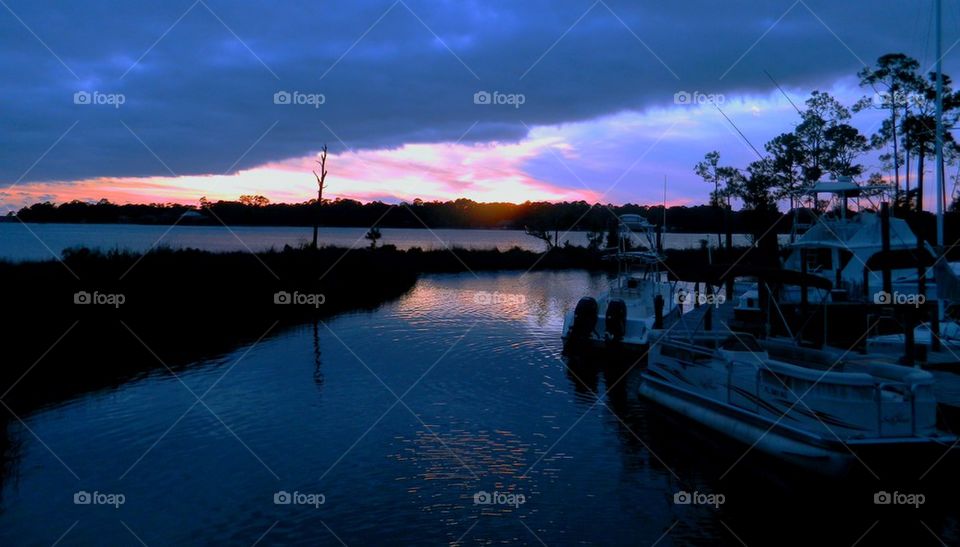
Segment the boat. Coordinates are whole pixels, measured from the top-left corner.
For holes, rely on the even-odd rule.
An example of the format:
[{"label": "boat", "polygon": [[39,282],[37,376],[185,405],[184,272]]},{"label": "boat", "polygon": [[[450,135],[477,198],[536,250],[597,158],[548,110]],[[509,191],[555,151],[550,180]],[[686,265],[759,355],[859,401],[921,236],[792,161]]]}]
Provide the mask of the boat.
[{"label": "boat", "polygon": [[[782,264],[783,268],[818,275],[831,283],[834,290],[811,290],[808,294],[809,303],[829,302],[839,298],[872,300],[882,291],[883,273],[876,263],[883,255],[926,253],[931,255],[936,254],[928,244],[918,245],[918,239],[905,220],[888,215],[884,220],[882,212],[859,207],[859,199],[866,195],[887,190],[886,186],[860,186],[849,177],[838,177],[837,180],[818,181],[801,192],[802,197],[810,198],[814,204],[821,204],[820,195],[829,195],[826,205],[811,213],[817,219],[800,233],[795,233],[792,242],[786,246],[787,254]],[[918,273],[915,267],[890,267],[891,291],[902,294],[912,294],[918,291]],[[796,287],[780,295],[781,302],[800,302],[800,289]],[[928,282],[923,296],[933,299],[936,293],[935,284]],[[848,209],[855,199],[857,204],[855,213]],[[794,217],[798,217],[806,209],[796,209]],[[926,271],[926,279],[933,279],[932,271]],[[885,243],[884,228],[885,221],[887,225]]]},{"label": "boat", "polygon": [[[649,345],[653,331],[665,328],[674,322],[680,313],[680,303],[676,295],[676,283],[672,283],[661,268],[664,257],[660,252],[655,226],[639,215],[626,214],[618,217],[618,243],[613,253],[604,258],[617,261],[617,275],[610,289],[601,295],[581,297],[574,309],[565,314],[561,336],[568,351],[587,349],[620,349],[630,351],[643,351]],[[638,237],[643,250],[631,250],[635,242]]]},{"label": "boat", "polygon": [[791,341],[759,341],[750,334],[708,331],[663,336],[650,350],[639,390],[641,396],[737,441],[792,464],[826,475],[842,475],[851,471],[862,454],[900,457],[905,453],[917,456],[931,449],[947,450],[958,438],[936,428],[937,402],[933,393],[934,378],[929,372],[857,356],[848,360],[831,352],[801,347]]},{"label": "boat", "polygon": [[[914,233],[906,221],[891,215],[887,203],[881,203],[878,211],[860,207],[859,202],[863,197],[885,190],[886,186],[859,186],[849,176],[815,183],[800,192],[816,205],[815,209],[794,209],[794,216],[813,215],[816,221],[793,233],[780,266],[784,271],[794,272],[807,281],[776,286],[776,299],[770,302],[779,309],[760,309],[761,295],[759,284],[754,282],[737,300],[733,315],[742,323],[755,322],[765,315],[775,315],[792,328],[800,329],[802,337],[813,336],[818,342],[847,347],[860,337],[857,329],[827,330],[828,324],[863,325],[864,329],[873,324],[864,342],[870,352],[904,352],[907,345],[904,331],[904,307],[913,306],[930,315],[927,304],[937,300],[938,284],[944,276],[934,275],[936,251]],[[919,345],[928,346],[933,337],[928,333],[917,331],[917,340],[927,340]],[[819,198],[824,194],[831,196],[824,202]],[[863,305],[860,309],[847,304]],[[871,318],[881,319],[876,324]]]},{"label": "boat", "polygon": [[[929,364],[957,364],[960,360],[960,263],[938,260],[934,267],[937,295],[937,300],[943,304],[943,311],[936,326],[936,333],[933,324],[922,322],[914,327],[911,343],[917,346],[927,348],[925,358]],[[875,334],[866,338],[866,351],[873,353],[890,353],[901,351],[908,342],[906,332]],[[939,350],[933,349],[939,346]]]}]

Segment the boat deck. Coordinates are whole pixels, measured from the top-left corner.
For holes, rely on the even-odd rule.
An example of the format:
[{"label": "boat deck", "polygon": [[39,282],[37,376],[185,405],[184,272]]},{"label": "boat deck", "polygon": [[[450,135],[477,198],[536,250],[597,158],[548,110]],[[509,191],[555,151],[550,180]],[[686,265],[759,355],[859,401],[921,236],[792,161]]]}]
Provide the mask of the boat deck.
[{"label": "boat deck", "polygon": [[[928,352],[927,359],[920,367],[933,373],[935,377],[934,391],[944,413],[950,416],[949,421],[960,423],[960,354],[954,354],[948,351]],[[705,332],[704,325],[704,316],[707,311],[707,306],[687,309],[676,324],[661,332],[678,337]],[[734,305],[730,302],[717,306],[712,306],[712,331],[721,333],[740,330],[734,319]]]},{"label": "boat deck", "polygon": [[673,336],[681,336],[705,332],[705,316],[709,308],[712,319],[712,331],[724,333],[741,331],[734,322],[734,304],[729,302],[719,305],[703,305],[699,307],[686,308],[676,324],[669,326],[663,331]]}]

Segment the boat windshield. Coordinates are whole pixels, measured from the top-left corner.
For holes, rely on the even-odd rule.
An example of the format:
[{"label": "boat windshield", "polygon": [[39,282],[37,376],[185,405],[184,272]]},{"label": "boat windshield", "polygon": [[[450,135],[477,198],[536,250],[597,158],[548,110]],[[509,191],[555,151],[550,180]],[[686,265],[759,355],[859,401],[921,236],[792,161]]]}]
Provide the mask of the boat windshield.
[{"label": "boat windshield", "polygon": [[730,351],[743,352],[758,352],[763,351],[760,345],[752,335],[739,333],[728,337],[721,343],[721,349]]}]

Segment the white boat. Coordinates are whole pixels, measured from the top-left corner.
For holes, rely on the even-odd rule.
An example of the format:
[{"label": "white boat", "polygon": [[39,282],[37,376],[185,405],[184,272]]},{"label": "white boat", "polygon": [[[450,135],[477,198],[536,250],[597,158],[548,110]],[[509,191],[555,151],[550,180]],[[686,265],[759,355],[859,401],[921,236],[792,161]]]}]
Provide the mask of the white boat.
[{"label": "white boat", "polygon": [[[960,326],[953,320],[940,323],[940,333],[934,337],[931,326],[925,323],[914,328],[914,336],[913,343],[918,346],[932,347],[935,340],[939,341],[942,353],[952,362],[960,362]],[[898,355],[903,353],[907,341],[905,333],[894,333],[871,336],[866,338],[866,352],[871,353]]]},{"label": "white boat", "polygon": [[936,429],[937,402],[933,394],[933,375],[921,370],[858,358],[837,362],[835,353],[798,347],[790,341],[758,343],[752,335],[706,332],[687,336],[666,336],[651,348],[639,393],[644,397],[746,445],[796,465],[830,475],[843,474],[859,463],[854,453],[911,453],[933,448],[947,449],[957,438]]},{"label": "white boat", "polygon": [[[618,263],[618,275],[609,291],[596,297],[588,296],[581,298],[574,309],[565,314],[561,336],[566,346],[614,348],[640,351],[648,346],[653,331],[670,324],[680,315],[679,304],[675,291],[676,284],[669,281],[665,272],[659,269],[664,257],[656,252],[655,226],[639,215],[621,215],[619,219],[619,242],[615,253],[609,256]],[[631,251],[629,243],[635,235],[648,250]],[[662,318],[658,326],[657,321],[658,316]]]},{"label": "white boat", "polygon": [[[807,288],[807,299],[812,304],[829,302],[842,294],[846,299],[872,301],[881,298],[883,287],[883,274],[880,268],[870,267],[884,250],[881,214],[864,208],[851,215],[848,209],[851,200],[857,199],[865,193],[883,191],[885,186],[860,186],[847,176],[835,181],[820,181],[809,186],[802,194],[820,205],[819,195],[826,194],[833,196],[818,208],[823,211],[833,208],[835,212],[811,213],[807,210],[795,210],[795,216],[804,211],[817,216],[816,221],[801,233],[795,233],[794,241],[787,245],[787,254],[782,263],[784,269],[807,273],[821,277],[830,282],[834,290]],[[918,252],[918,239],[905,220],[890,215],[888,250],[895,252]],[[891,292],[897,294],[912,295],[918,292],[918,272],[916,267],[891,269]],[[779,296],[780,302],[795,303],[801,301],[801,287],[784,287]],[[935,299],[936,287],[932,270],[928,270],[924,299]],[[925,252],[934,254],[929,245],[923,245]]]},{"label": "white boat", "polygon": [[[935,334],[930,323],[921,323],[914,328],[913,341],[915,345],[930,348],[927,358],[935,361],[955,363],[960,362],[960,309],[960,263],[941,261],[937,262],[934,268],[936,281],[937,299],[943,303],[944,314],[940,317],[939,332]],[[872,353],[902,353],[907,342],[906,333],[881,334],[870,336],[866,338],[866,351]],[[939,358],[935,358],[932,350],[938,341],[940,347]]]}]

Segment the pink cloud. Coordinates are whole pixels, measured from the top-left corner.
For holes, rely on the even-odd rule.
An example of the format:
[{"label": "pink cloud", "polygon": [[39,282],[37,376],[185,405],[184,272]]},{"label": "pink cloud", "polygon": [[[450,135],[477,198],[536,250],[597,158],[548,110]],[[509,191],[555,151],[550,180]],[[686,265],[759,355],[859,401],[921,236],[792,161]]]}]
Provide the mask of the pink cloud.
[{"label": "pink cloud", "polygon": [[[369,201],[377,199],[411,200],[449,200],[467,198],[479,201],[530,201],[596,200],[600,193],[560,186],[526,173],[522,167],[524,162],[545,152],[548,147],[563,145],[557,138],[542,138],[507,144],[413,144],[390,150],[347,152],[328,156],[327,196]],[[316,195],[316,183],[311,171],[316,168],[316,156],[310,156],[271,163],[230,175],[159,177],[98,178],[69,182],[21,183],[0,194],[0,201],[9,209],[42,200],[61,202],[73,200],[93,201],[104,198],[116,203],[147,202],[195,203],[203,196],[212,199],[235,199],[242,194],[261,194],[276,202],[303,202]]]}]

